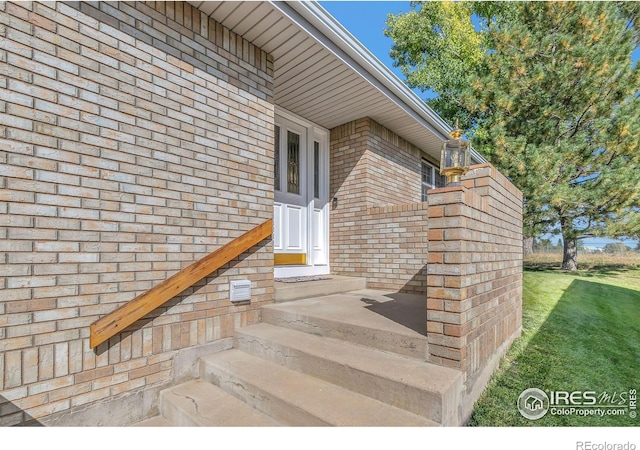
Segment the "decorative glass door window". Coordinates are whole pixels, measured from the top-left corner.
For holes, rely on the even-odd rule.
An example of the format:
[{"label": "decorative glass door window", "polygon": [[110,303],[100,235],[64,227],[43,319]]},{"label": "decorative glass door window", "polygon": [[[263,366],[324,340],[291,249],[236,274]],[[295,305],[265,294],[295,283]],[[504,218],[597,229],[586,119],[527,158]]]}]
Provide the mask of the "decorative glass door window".
[{"label": "decorative glass door window", "polygon": [[280,190],[280,127],[275,125],[274,148],[274,184],[275,190]]},{"label": "decorative glass door window", "polygon": [[328,176],[329,155],[328,148],[328,134],[326,130],[317,129],[311,124],[285,113],[291,117],[276,116],[274,143],[274,181],[275,187],[273,209],[274,216],[273,235],[274,263],[274,273],[279,276],[297,276],[328,273],[329,267],[328,231],[329,227]]},{"label": "decorative glass door window", "polygon": [[313,168],[314,180],[313,178],[314,186],[314,198],[319,200],[320,196],[320,143],[314,140],[314,159]]},{"label": "decorative glass door window", "polygon": [[300,194],[300,137],[298,134],[288,131],[287,136],[288,162],[287,160],[287,192],[295,194]]}]

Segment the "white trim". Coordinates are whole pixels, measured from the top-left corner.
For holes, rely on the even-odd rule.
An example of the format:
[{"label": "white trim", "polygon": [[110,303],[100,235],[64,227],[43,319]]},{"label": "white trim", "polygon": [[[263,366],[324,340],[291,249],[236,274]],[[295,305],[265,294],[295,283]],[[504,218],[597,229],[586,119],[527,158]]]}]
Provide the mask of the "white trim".
[{"label": "white trim", "polygon": [[274,105],[275,116],[279,116],[287,120],[293,121],[298,123],[298,124],[307,128],[312,128],[315,130],[319,130],[328,135],[330,134],[330,130],[329,130],[306,119],[279,106],[278,105]]},{"label": "white trim", "polygon": [[[330,176],[329,165],[329,130],[314,123],[276,105],[275,110],[275,125],[280,127],[283,134],[290,124],[303,129],[306,141],[304,160],[306,160],[306,171],[301,173],[301,193],[304,192],[307,214],[305,236],[307,265],[291,266],[274,266],[274,273],[276,277],[285,277],[315,275],[321,275],[330,273],[329,260],[330,243],[329,236],[329,216],[330,212],[329,191],[329,180]],[[322,208],[323,213],[325,253],[324,258],[326,263],[314,265],[313,230],[314,211],[316,207],[316,201],[314,197],[314,180],[312,166],[314,147],[316,141],[320,143],[321,157],[321,169],[320,173],[325,175],[320,180],[320,200],[325,202]],[[278,193],[280,199],[273,203],[286,203],[287,193]],[[287,175],[281,170],[281,184],[283,184],[282,177]],[[281,165],[283,156],[281,153]]]},{"label": "white trim", "polygon": [[[442,177],[439,172],[439,170],[436,165],[430,162],[426,159],[422,157],[421,164],[420,176],[421,180],[421,201],[423,202],[427,201],[426,198],[428,195],[428,190],[441,187],[445,187],[445,183],[442,184],[442,186],[438,186],[437,177]],[[425,165],[429,168],[431,172],[431,176],[433,183],[428,183],[423,181],[423,169]],[[425,186],[429,187],[425,193]]]},{"label": "white trim", "polygon": [[[383,64],[316,1],[264,1],[265,7],[249,8],[243,10],[248,14],[252,14],[252,20],[256,22],[249,28],[257,45],[273,44],[276,48],[283,43],[276,39],[276,43],[272,42],[277,34],[272,27],[283,18],[294,26],[290,29],[289,24],[282,24],[287,30],[288,40],[285,47],[287,59],[291,59],[289,52],[299,56],[305,49],[297,49],[295,41],[310,38],[327,51],[341,63],[359,75],[363,81],[389,100],[391,104],[410,117],[411,125],[407,125],[407,132],[415,139],[419,139],[423,146],[431,145],[431,138],[422,140],[415,133],[421,133],[421,127],[428,131],[437,139],[442,141],[447,140],[452,127],[430,108],[389,69]],[[225,2],[207,2],[187,0],[193,5],[241,35],[247,31],[246,17],[238,21],[238,17],[231,19]],[[472,148],[471,155],[474,162],[485,163],[485,158]],[[387,111],[382,115],[397,124],[396,112],[394,107],[394,111]],[[263,15],[262,20],[253,13],[259,9]],[[375,108],[375,105],[366,104],[366,107]],[[430,151],[425,146],[423,151]],[[265,17],[271,18],[263,22]]]},{"label": "white trim", "polygon": [[[312,224],[314,219],[313,216],[315,209],[320,210],[322,215],[322,226],[325,231],[322,236],[323,240],[324,248],[323,256],[324,264],[329,264],[330,248],[330,225],[329,221],[330,211],[330,158],[329,133],[314,127],[310,157],[314,159],[315,166],[315,159],[313,156],[315,146],[315,142],[319,142],[319,167],[318,171],[319,175],[319,198],[315,198],[314,180],[313,173],[310,179],[310,208]],[[313,252],[313,245],[311,245],[310,252],[311,261],[315,263],[315,258]]]},{"label": "white trim", "polygon": [[[443,141],[449,139],[449,133],[453,128],[448,124],[400,80],[332,16],[315,1],[294,2],[272,1],[273,6],[311,36],[346,65],[350,67],[399,107]],[[471,155],[474,160],[479,163],[487,162],[485,158],[472,148]]]}]

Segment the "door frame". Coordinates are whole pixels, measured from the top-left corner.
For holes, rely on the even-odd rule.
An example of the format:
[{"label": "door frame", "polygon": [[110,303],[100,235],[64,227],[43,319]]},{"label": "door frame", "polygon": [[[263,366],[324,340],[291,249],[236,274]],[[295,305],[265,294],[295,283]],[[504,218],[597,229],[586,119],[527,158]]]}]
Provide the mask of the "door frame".
[{"label": "door frame", "polygon": [[[306,264],[292,265],[282,265],[274,266],[274,277],[279,278],[330,274],[329,259],[329,215],[330,211],[329,192],[329,181],[330,177],[329,166],[329,141],[330,131],[280,107],[275,106],[275,125],[282,127],[280,121],[291,122],[306,129],[306,144],[304,148],[306,155],[305,159],[307,163],[300,175],[305,185],[304,190],[306,194]],[[314,175],[313,171],[314,153],[314,142],[319,142],[319,188],[320,198],[314,198]],[[319,213],[319,220],[323,229],[320,243],[324,246],[324,250],[320,252],[314,249],[313,231],[314,225],[314,213]],[[286,175],[281,172],[281,177]]]}]

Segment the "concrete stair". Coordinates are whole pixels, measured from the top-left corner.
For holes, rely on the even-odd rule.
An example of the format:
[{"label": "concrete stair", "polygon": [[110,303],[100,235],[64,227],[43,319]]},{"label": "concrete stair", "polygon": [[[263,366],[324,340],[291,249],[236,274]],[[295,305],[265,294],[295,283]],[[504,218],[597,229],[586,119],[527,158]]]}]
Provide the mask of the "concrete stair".
[{"label": "concrete stair", "polygon": [[289,426],[437,426],[435,422],[333,384],[238,350],[233,349],[226,352],[212,355],[202,358],[201,377],[219,386],[226,391],[240,398],[258,410]]},{"label": "concrete stair", "polygon": [[201,380],[193,380],[163,391],[160,396],[160,408],[162,416],[175,426],[221,426],[225,427],[238,426],[279,426],[278,422],[212,384]]},{"label": "concrete stair", "polygon": [[[360,290],[262,307],[263,322],[235,330],[233,349],[200,358],[200,379],[187,382],[163,391],[160,396],[161,417],[142,422],[138,426],[328,426],[442,426],[459,425],[458,413],[462,384],[460,372],[425,362],[428,340],[411,325],[417,311],[424,307],[422,297],[367,290]],[[424,314],[420,320],[424,326]]]},{"label": "concrete stair", "polygon": [[130,426],[135,427],[151,427],[155,428],[160,427],[173,427],[173,424],[168,420],[162,416],[159,415],[136,423],[135,423]]},{"label": "concrete stair", "polygon": [[455,396],[459,394],[458,390],[456,372],[452,370],[395,354],[365,347],[335,339],[317,336],[264,323],[239,329],[235,336],[235,345],[237,349],[283,366],[315,377],[419,415],[438,423],[455,423],[453,406],[457,405]]},{"label": "concrete stair", "polygon": [[261,312],[263,322],[316,335],[339,339],[353,343],[396,353],[415,358],[425,360],[428,353],[428,338],[418,330],[425,329],[426,303],[423,296],[413,294],[391,293],[364,289],[357,291],[305,299],[287,303],[264,306]]},{"label": "concrete stair", "polygon": [[310,298],[358,290],[366,288],[366,279],[362,278],[333,275],[319,276],[317,281],[308,281],[291,283],[279,281],[275,281],[275,294],[274,298],[276,303],[287,302],[306,298]]}]

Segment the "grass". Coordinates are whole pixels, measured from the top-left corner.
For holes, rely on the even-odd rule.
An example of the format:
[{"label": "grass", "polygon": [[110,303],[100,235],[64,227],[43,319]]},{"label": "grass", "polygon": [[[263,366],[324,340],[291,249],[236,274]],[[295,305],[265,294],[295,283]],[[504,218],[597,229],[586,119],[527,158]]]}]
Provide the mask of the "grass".
[{"label": "grass", "polygon": [[[623,269],[636,268],[640,268],[640,252],[630,252],[632,251],[621,254],[594,253],[592,254],[579,252],[578,257],[578,262],[579,268],[588,270],[592,269],[615,268]],[[552,268],[561,266],[562,258],[562,253],[538,253],[528,256],[525,262],[525,267],[543,267]]]},{"label": "grass", "polygon": [[548,268],[541,264],[533,265],[529,263],[524,273],[523,304],[523,334],[514,343],[476,404],[469,426],[640,426],[640,418],[633,419],[627,416],[561,416],[548,413],[539,420],[531,421],[521,416],[516,407],[517,398],[524,389],[536,387],[545,391],[589,391],[613,393],[627,392],[632,389],[640,390],[640,270],[633,266],[605,264],[571,274]]}]

